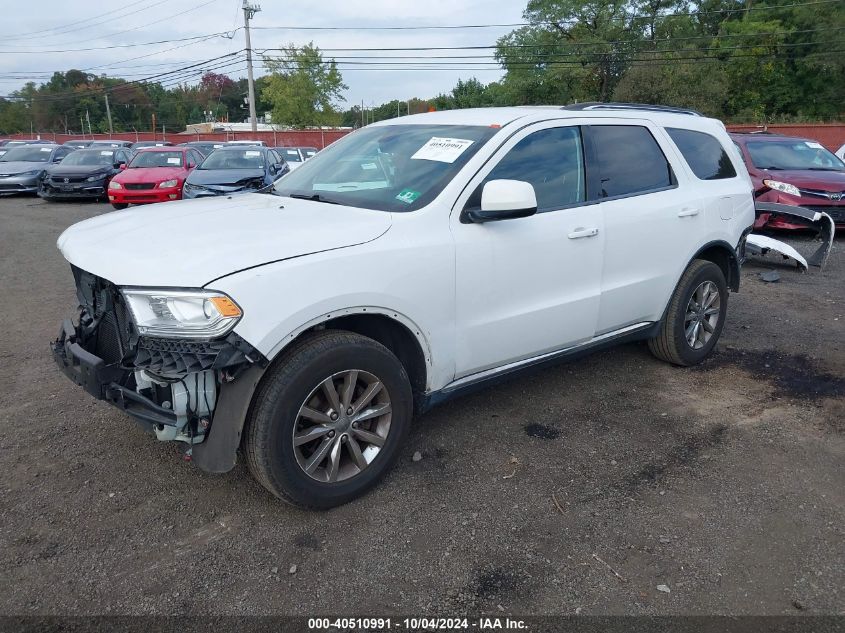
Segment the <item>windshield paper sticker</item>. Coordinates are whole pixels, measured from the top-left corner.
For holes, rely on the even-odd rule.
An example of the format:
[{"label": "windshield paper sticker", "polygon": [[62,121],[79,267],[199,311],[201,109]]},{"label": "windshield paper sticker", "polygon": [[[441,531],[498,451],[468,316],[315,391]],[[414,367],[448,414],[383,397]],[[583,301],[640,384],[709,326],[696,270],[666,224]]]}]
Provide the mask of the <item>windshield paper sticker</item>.
[{"label": "windshield paper sticker", "polygon": [[181,161],[182,160],[178,157],[175,157],[171,158],[167,158],[167,164],[174,165],[180,165]]},{"label": "windshield paper sticker", "polygon": [[377,170],[378,166],[374,163],[362,163],[361,166],[362,170]]},{"label": "windshield paper sticker", "polygon": [[399,194],[394,198],[408,205],[412,204],[420,197],[421,193],[410,189],[403,189]]},{"label": "windshield paper sticker", "polygon": [[112,156],[114,152],[106,150],[107,151],[102,151],[101,150],[100,155],[105,156]]},{"label": "windshield paper sticker", "polygon": [[50,152],[53,150],[50,148],[40,148],[40,151],[43,152]]},{"label": "windshield paper sticker", "polygon": [[246,157],[256,157],[261,155],[261,151],[246,151],[245,154]]},{"label": "windshield paper sticker", "polygon": [[414,154],[411,158],[417,160],[429,160],[447,163],[454,163],[460,156],[474,141],[469,140],[450,138],[432,137],[429,141]]},{"label": "windshield paper sticker", "polygon": [[805,142],[806,145],[811,148],[816,149],[824,149],[822,145],[820,143],[816,142]]}]

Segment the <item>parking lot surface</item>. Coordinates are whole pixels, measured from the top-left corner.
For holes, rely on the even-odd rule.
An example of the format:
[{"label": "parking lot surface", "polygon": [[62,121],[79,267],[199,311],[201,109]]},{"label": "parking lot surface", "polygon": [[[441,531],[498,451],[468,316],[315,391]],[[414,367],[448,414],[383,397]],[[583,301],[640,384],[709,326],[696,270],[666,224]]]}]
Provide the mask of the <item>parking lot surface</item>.
[{"label": "parking lot surface", "polygon": [[[845,612],[845,241],[838,239],[827,269],[801,274],[772,260],[771,265],[746,264],[740,293],[731,296],[727,323],[715,355],[702,366],[686,370],[657,362],[643,344],[625,345],[451,401],[419,418],[397,465],[381,486],[359,501],[328,512],[304,511],[282,504],[254,482],[241,463],[228,475],[206,475],[181,459],[180,445],[159,443],[114,408],[92,399],[54,368],[47,345],[76,304],[72,275],[54,243],[65,226],[112,209],[105,204],[49,204],[34,198],[0,198],[0,279],[3,291],[0,364],[0,612],[22,614],[146,614],[449,615],[478,613],[521,614],[784,614]],[[779,283],[763,283],[758,274],[773,267],[781,273]]]}]

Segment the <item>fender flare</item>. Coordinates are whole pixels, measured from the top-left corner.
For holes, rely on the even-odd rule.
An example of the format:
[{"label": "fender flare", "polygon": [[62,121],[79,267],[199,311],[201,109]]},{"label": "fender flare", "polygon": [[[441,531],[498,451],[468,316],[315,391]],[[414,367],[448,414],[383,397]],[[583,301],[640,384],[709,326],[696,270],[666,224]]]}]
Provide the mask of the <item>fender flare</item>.
[{"label": "fender flare", "polygon": [[[728,287],[736,293],[739,289],[740,281],[741,261],[737,254],[737,249],[724,240],[713,240],[700,247],[688,262],[683,270],[685,271],[694,260],[699,258],[702,253],[715,247],[717,247],[726,252],[728,258],[729,274],[726,280]],[[746,238],[744,233],[740,243],[742,244]],[[679,275],[678,281],[681,279]],[[684,275],[682,270],[681,275]]]},{"label": "fender flare", "polygon": [[192,461],[201,470],[211,473],[224,473],[233,469],[237,462],[237,452],[240,446],[243,429],[251,408],[255,394],[266,372],[285,349],[304,332],[333,319],[360,314],[375,314],[392,318],[407,328],[416,338],[422,348],[427,370],[431,368],[431,354],[429,345],[418,326],[400,312],[372,306],[362,306],[330,312],[312,319],[297,328],[278,343],[267,357],[270,363],[252,363],[230,382],[224,382],[221,386],[208,435],[204,442],[192,448]]}]

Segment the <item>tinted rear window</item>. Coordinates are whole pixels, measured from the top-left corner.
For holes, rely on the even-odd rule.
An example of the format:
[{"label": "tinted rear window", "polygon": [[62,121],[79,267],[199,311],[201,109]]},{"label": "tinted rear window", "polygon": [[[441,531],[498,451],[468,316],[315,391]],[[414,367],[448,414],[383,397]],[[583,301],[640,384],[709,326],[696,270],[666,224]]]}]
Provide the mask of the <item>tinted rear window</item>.
[{"label": "tinted rear window", "polygon": [[725,150],[716,138],[706,133],[684,129],[674,128],[667,128],[667,132],[675,143],[695,175],[701,180],[712,180],[732,178],[736,176],[736,172]]},{"label": "tinted rear window", "polygon": [[671,168],[662,151],[648,129],[641,126],[608,126],[599,125],[590,127],[597,157],[598,176],[601,182],[600,197],[612,197],[630,195],[668,187],[675,184]]}]

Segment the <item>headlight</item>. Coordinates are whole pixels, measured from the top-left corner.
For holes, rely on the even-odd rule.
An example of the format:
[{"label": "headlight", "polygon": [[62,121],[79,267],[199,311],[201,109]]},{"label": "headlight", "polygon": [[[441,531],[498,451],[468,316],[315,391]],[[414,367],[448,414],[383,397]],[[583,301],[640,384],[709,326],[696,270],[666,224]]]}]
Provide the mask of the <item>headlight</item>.
[{"label": "headlight", "polygon": [[95,174],[86,178],[86,182],[93,182],[101,180],[105,178],[107,174],[103,173],[99,173],[101,174]]},{"label": "headlight", "polygon": [[182,291],[174,290],[139,289],[123,289],[121,292],[126,299],[135,322],[140,334],[156,337],[197,338],[205,339],[218,337],[230,332],[242,315],[242,311],[232,299],[220,292],[197,290]]},{"label": "headlight", "polygon": [[169,188],[177,186],[179,180],[175,179],[171,179],[171,180],[164,181],[159,184],[159,188]]},{"label": "headlight", "polygon": [[22,172],[17,175],[19,176],[36,176],[42,173],[43,170],[29,170],[31,171]]},{"label": "headlight", "polygon": [[790,195],[799,196],[801,195],[799,189],[795,186],[791,184],[773,180],[763,180],[763,184],[771,189],[786,193]]},{"label": "headlight", "polygon": [[108,187],[110,189],[121,189],[122,185],[118,182],[114,180],[111,180]]}]

